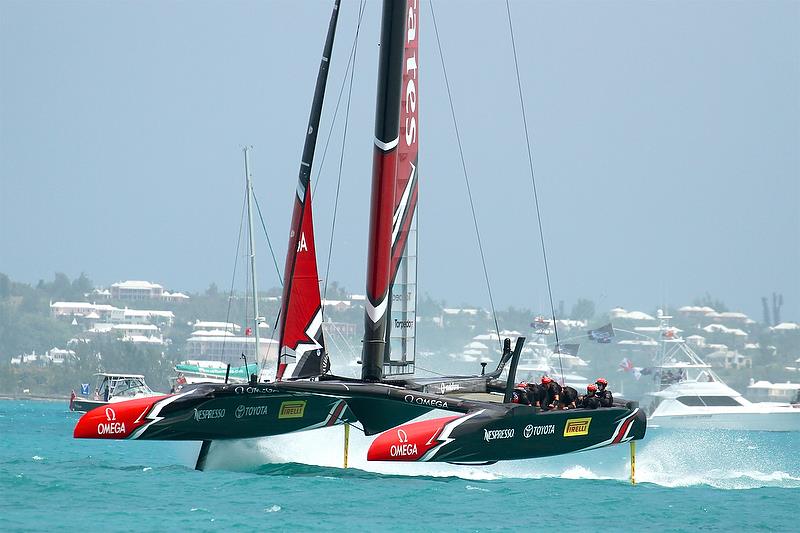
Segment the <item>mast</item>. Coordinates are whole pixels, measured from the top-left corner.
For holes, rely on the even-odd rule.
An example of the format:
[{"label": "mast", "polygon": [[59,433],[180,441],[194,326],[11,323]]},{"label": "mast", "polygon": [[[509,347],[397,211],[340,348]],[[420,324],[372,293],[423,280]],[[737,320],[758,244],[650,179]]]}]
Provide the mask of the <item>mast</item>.
[{"label": "mast", "polygon": [[[375,132],[367,274],[365,316],[365,329],[362,358],[362,379],[369,381],[380,381],[384,374],[384,364],[389,359],[391,326],[389,320],[392,295],[391,288],[408,239],[408,230],[413,218],[413,209],[416,205],[416,178],[406,196],[404,189],[398,192],[398,145],[413,137],[413,162],[416,166],[416,129],[404,124],[404,136],[400,139],[401,97],[405,68],[413,67],[413,85],[406,84],[406,99],[401,103],[414,106],[413,119],[416,125],[416,46],[417,0],[384,0],[381,31],[375,124]],[[406,56],[409,49],[413,52],[413,59]],[[413,95],[408,96],[413,87]]]},{"label": "mast", "polygon": [[319,125],[326,87],[330,61],[338,19],[340,0],[335,0],[320,64],[308,124],[299,172],[284,273],[284,283],[279,326],[280,337],[279,342],[280,350],[276,379],[310,377],[326,373],[329,365],[323,341],[321,303],[313,230],[313,220],[311,202],[311,184],[310,179]]},{"label": "mast", "polygon": [[[252,183],[252,178],[249,163],[249,147],[243,148],[246,178],[246,199],[248,219],[249,249],[250,269],[251,273],[253,300],[254,323],[255,345],[255,360],[258,365],[260,360],[259,341],[259,314],[256,269],[255,250],[253,224],[252,209],[252,198],[253,194]],[[246,370],[249,375],[249,369]]]}]

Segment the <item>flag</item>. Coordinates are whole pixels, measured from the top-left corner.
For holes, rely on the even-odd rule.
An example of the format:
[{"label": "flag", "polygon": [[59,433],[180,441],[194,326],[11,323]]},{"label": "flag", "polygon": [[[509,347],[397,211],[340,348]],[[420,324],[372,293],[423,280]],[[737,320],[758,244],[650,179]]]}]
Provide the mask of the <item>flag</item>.
[{"label": "flag", "polygon": [[603,344],[611,343],[611,340],[614,336],[614,330],[612,324],[608,322],[608,324],[597,329],[588,331],[587,335],[590,339],[595,341],[599,343],[605,343]]},{"label": "flag", "polygon": [[580,345],[581,344],[575,343],[571,344],[557,344],[554,352],[568,355],[577,356]]},{"label": "flag", "polygon": [[89,390],[90,384],[86,383],[82,383],[80,386],[81,392],[82,395],[87,396],[89,395]]}]

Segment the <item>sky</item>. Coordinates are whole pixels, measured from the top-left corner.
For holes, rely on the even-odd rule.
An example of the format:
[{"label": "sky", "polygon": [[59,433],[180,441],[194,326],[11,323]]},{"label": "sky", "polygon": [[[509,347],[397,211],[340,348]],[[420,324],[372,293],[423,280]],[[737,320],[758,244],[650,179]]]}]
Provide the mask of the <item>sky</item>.
[{"label": "sky", "polygon": [[[99,286],[127,279],[151,280],[172,290],[203,291],[212,281],[225,288],[231,283],[244,188],[242,146],[252,145],[252,171],[265,222],[282,266],[300,155],[332,1],[0,1],[0,272],[31,284],[61,271],[72,277],[84,272]],[[685,305],[706,293],[761,320],[761,297],[778,291],[784,295],[783,319],[800,320],[800,28],[800,1],[526,2],[515,0],[511,10],[554,297],[568,308],[579,298],[591,298],[601,310],[616,306],[652,311],[658,305]],[[547,293],[505,2],[435,0],[433,5],[496,305],[547,310]],[[355,33],[359,2],[343,0],[316,160],[315,219],[320,273],[325,276],[340,158],[342,174],[329,277],[356,293],[364,293],[380,3],[367,1],[358,41],[346,141],[343,136],[344,98],[323,163],[322,155]],[[429,3],[425,0],[420,23],[420,124],[419,291],[452,304],[489,306]],[[263,238],[258,243],[259,286],[279,284]]]}]

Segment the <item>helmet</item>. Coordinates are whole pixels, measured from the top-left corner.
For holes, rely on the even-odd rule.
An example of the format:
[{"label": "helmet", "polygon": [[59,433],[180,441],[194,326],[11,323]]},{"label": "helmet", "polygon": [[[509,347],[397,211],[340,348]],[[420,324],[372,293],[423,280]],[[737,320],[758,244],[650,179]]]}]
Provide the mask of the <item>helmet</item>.
[{"label": "helmet", "polygon": [[515,388],[519,388],[523,389],[528,387],[528,383],[523,381],[523,382],[518,383]]},{"label": "helmet", "polygon": [[597,386],[594,384],[589,384],[587,387],[587,392],[596,392],[597,390]]},{"label": "helmet", "polygon": [[598,378],[596,382],[597,385],[599,386],[606,387],[608,384],[607,380],[604,378]]},{"label": "helmet", "polygon": [[550,377],[546,376],[542,376],[541,381],[542,384],[547,384],[553,381],[552,380]]}]

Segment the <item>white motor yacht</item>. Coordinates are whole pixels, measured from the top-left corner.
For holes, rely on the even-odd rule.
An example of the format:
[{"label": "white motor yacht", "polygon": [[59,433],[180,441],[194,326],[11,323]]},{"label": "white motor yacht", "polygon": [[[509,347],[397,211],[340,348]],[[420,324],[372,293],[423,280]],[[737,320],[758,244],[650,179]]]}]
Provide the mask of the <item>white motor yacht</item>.
[{"label": "white motor yacht", "polygon": [[645,395],[641,404],[650,415],[648,420],[651,426],[687,429],[718,429],[764,431],[800,431],[800,405],[780,402],[751,402],[723,382],[713,371],[686,343],[682,338],[664,333],[675,330],[668,327],[664,319],[671,318],[664,316],[661,321],[664,328],[662,335],[662,353],[659,364],[654,368],[658,386],[656,391]]}]

